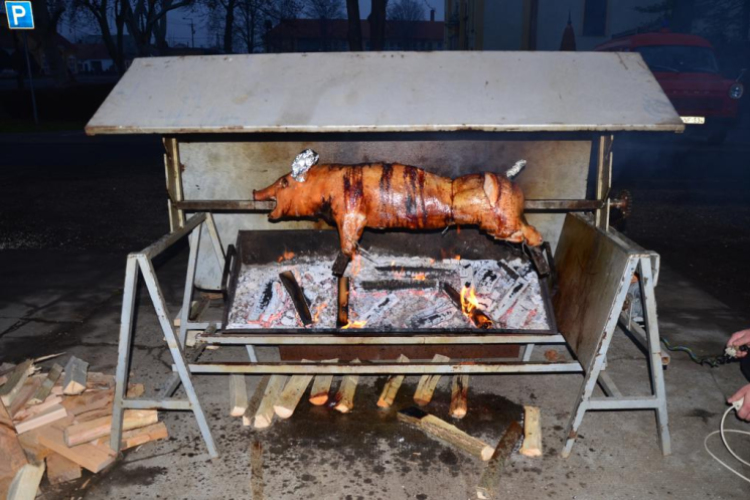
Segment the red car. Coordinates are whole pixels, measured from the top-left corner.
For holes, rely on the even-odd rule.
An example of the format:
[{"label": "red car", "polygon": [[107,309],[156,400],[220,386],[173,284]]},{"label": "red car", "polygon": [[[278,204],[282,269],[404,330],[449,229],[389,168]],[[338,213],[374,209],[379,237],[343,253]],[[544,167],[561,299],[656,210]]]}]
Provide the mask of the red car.
[{"label": "red car", "polygon": [[705,127],[711,142],[722,142],[726,136],[727,130],[732,126],[738,117],[740,100],[744,92],[744,87],[740,80],[742,76],[734,80],[723,77],[720,73],[713,47],[706,39],[696,35],[674,33],[664,30],[660,32],[638,33],[617,37],[596,47],[595,51],[639,52],[686,124]]}]

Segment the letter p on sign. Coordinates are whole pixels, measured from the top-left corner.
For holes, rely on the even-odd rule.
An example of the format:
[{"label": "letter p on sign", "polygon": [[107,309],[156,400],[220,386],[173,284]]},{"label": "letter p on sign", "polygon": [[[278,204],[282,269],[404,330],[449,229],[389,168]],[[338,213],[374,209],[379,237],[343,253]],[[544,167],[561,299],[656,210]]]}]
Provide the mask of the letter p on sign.
[{"label": "letter p on sign", "polygon": [[10,29],[34,29],[34,24],[32,10],[32,6],[30,1],[5,1],[5,7],[8,24]]}]

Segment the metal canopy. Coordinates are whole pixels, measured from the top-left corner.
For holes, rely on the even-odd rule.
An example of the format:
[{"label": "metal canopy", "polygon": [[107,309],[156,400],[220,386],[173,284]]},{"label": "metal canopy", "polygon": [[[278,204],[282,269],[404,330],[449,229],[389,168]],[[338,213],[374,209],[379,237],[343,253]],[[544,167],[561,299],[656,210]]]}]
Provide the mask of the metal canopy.
[{"label": "metal canopy", "polygon": [[494,132],[531,131],[684,131],[684,124],[638,53],[502,52],[373,52],[369,53],[314,53],[171,57],[136,59],[86,127],[87,134],[295,132],[416,132],[474,130]]}]

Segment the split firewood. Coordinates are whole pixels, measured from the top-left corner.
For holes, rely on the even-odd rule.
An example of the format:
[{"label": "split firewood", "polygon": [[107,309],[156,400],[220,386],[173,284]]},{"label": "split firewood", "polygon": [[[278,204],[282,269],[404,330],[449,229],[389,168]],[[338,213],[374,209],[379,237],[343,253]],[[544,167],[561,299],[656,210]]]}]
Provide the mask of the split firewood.
[{"label": "split firewood", "polygon": [[471,436],[452,425],[416,407],[411,407],[401,411],[397,415],[398,420],[415,426],[430,436],[452,445],[473,456],[480,458],[484,461],[489,460],[493,454],[494,450],[491,446],[477,438]]},{"label": "split firewood", "polygon": [[[107,416],[90,421],[72,425],[66,428],[64,434],[64,440],[67,447],[90,442],[100,437],[110,434],[112,423],[112,416]],[[157,410],[127,410],[124,412],[123,425],[123,430],[129,430],[138,428],[157,423],[158,419],[158,415]]]},{"label": "split firewood", "polygon": [[[124,431],[122,435],[120,450],[122,451],[154,441],[169,438],[167,427],[162,421],[158,423],[135,429]],[[110,438],[110,434],[96,439],[90,444],[106,446],[109,446]]]},{"label": "split firewood", "polygon": [[[385,385],[377,402],[377,406],[381,408],[388,408],[392,405],[405,377],[402,375],[391,375],[387,380]],[[409,363],[409,358],[402,354],[396,360],[397,363]]]},{"label": "split firewood", "polygon": [[[316,375],[313,382],[309,400],[313,405],[320,406],[328,402],[330,389],[333,377],[332,373],[331,375]],[[334,359],[320,361],[323,363],[337,363],[339,359]]]},{"label": "split firewood", "polygon": [[239,417],[243,415],[247,409],[248,404],[247,391],[244,374],[231,374],[229,378],[230,408],[230,415],[234,417]]},{"label": "split firewood", "polygon": [[28,406],[16,413],[13,417],[14,422],[22,422],[28,419],[44,413],[52,407],[58,405],[62,402],[62,398],[54,395],[50,395],[40,404]]},{"label": "split firewood", "polygon": [[467,397],[469,380],[469,374],[458,374],[453,376],[453,381],[451,394],[450,415],[455,418],[460,419],[466,415],[468,407]]},{"label": "split firewood", "polygon": [[523,444],[520,450],[521,454],[528,457],[537,457],[542,456],[542,436],[540,414],[540,408],[531,406],[524,406],[525,417],[524,418],[524,439]]},{"label": "split firewood", "polygon": [[46,458],[47,478],[52,485],[56,485],[75,480],[80,478],[82,474],[82,470],[81,466],[57,453],[52,453]]},{"label": "split firewood", "polygon": [[29,401],[29,405],[37,405],[42,403],[49,395],[52,389],[59,379],[64,368],[59,364],[55,363],[48,374],[46,378]]},{"label": "split firewood", "polygon": [[26,360],[26,361],[16,366],[12,373],[9,376],[7,381],[0,389],[0,399],[5,407],[9,408],[13,401],[17,396],[19,392],[28,378],[34,371],[33,360]]},{"label": "split firewood", "polygon": [[269,427],[273,420],[275,414],[274,410],[274,406],[280,395],[286,383],[288,377],[284,375],[272,375],[267,385],[262,399],[257,411],[252,419],[252,426],[257,429],[261,429]]},{"label": "split firewood", "polygon": [[270,380],[271,375],[264,375],[260,380],[253,394],[248,403],[247,408],[242,418],[243,426],[250,426],[252,422],[253,416],[258,410],[263,399],[263,396]]},{"label": "split firewood", "polygon": [[505,463],[510,456],[514,448],[521,437],[523,430],[521,426],[518,422],[513,421],[508,428],[499,442],[481,477],[480,481],[477,487],[477,497],[481,500],[489,500],[497,497],[499,490],[500,479]]},{"label": "split firewood", "polygon": [[38,437],[39,443],[50,450],[59,454],[78,464],[84,468],[94,473],[98,473],[115,461],[116,455],[108,446],[100,445],[95,445],[88,443],[70,447],[65,442],[63,431],[52,424],[38,429]]},{"label": "split firewood", "polygon": [[293,375],[287,383],[273,407],[276,414],[283,419],[287,419],[291,417],[313,377],[312,375]]},{"label": "split firewood", "polygon": [[[353,409],[354,405],[353,401],[359,378],[359,375],[349,374],[344,376],[335,397],[336,404],[333,408],[342,413],[348,413]],[[360,363],[360,359],[355,359],[350,362],[355,365]]]},{"label": "split firewood", "polygon": [[[420,379],[414,397],[414,401],[420,406],[425,406],[430,402],[432,398],[437,385],[441,377],[441,374],[431,374],[427,375],[423,375]],[[451,360],[446,356],[437,354],[432,359],[433,363],[447,363]]]},{"label": "split firewood", "polygon": [[42,378],[36,375],[27,379],[27,381],[19,391],[8,408],[7,408],[11,416],[15,418],[16,414],[21,411],[28,401],[33,395],[42,383]]},{"label": "split firewood", "polygon": [[75,395],[80,394],[86,390],[88,363],[74,356],[69,359],[64,371],[65,373],[63,384],[63,394],[68,395]]},{"label": "split firewood", "polygon": [[30,431],[56,421],[66,418],[68,415],[66,409],[58,403],[48,409],[44,412],[33,417],[17,423],[15,425],[16,433],[21,434]]},{"label": "split firewood", "polygon": [[7,497],[8,490],[18,470],[28,463],[26,456],[17,436],[12,423],[11,418],[1,400],[0,403],[0,499]]},{"label": "split firewood", "polygon": [[37,494],[38,489],[45,470],[44,461],[37,465],[27,464],[18,470],[11,484],[7,494],[7,500],[34,500]]},{"label": "split firewood", "polygon": [[88,372],[87,374],[86,383],[87,389],[104,388],[114,388],[116,383],[114,375],[97,372]]}]

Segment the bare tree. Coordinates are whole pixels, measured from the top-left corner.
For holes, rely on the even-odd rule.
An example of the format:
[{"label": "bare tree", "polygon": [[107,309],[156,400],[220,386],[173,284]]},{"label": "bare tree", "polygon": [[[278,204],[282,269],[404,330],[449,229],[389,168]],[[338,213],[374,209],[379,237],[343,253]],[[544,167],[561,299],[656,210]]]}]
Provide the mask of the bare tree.
[{"label": "bare tree", "polygon": [[386,26],[385,24],[388,0],[372,0],[371,5],[371,12],[367,19],[370,26],[370,37],[372,50],[377,51],[383,50],[385,46],[385,32]]},{"label": "bare tree", "polygon": [[225,53],[233,53],[233,46],[235,22],[235,11],[239,0],[203,0],[203,2],[208,9],[210,18],[210,23],[214,29],[220,29],[222,33],[222,48]]},{"label": "bare tree", "polygon": [[417,0],[396,0],[388,7],[387,16],[388,14],[388,19],[396,21],[420,21],[425,19],[425,10],[423,4]]},{"label": "bare tree", "polygon": [[237,17],[237,21],[235,29],[239,38],[245,47],[246,53],[253,53],[260,44],[258,43],[262,29],[263,23],[267,16],[272,14],[272,4],[270,0],[238,0],[237,9],[238,13]]},{"label": "bare tree", "polygon": [[306,12],[309,17],[317,19],[340,19],[344,17],[342,0],[306,0]]},{"label": "bare tree", "polygon": [[[123,39],[124,41],[124,20],[123,5],[127,0],[74,0],[71,15],[74,16],[81,11],[92,17],[97,24],[104,44],[117,69],[120,74],[124,73],[125,69]],[[111,17],[114,21],[114,26],[115,30],[114,35],[110,24]]]},{"label": "bare tree", "polygon": [[50,73],[53,78],[56,85],[63,85],[67,83],[71,80],[71,76],[67,69],[67,65],[60,52],[59,47],[59,37],[57,29],[60,20],[67,6],[63,0],[34,0],[33,3],[35,15],[36,28],[32,34],[37,44],[42,48]]},{"label": "bare tree", "polygon": [[347,0],[348,35],[349,51],[363,51],[359,5],[358,0]]}]

